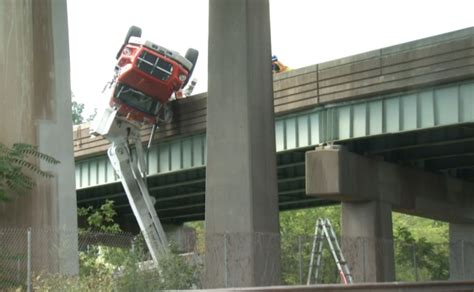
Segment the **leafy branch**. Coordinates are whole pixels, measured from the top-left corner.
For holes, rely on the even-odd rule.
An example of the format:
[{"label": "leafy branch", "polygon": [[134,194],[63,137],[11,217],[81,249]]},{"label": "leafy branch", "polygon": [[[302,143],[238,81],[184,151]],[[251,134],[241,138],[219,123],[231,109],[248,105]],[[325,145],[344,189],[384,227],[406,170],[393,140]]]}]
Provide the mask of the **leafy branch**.
[{"label": "leafy branch", "polygon": [[39,151],[37,147],[29,144],[21,143],[14,144],[11,148],[1,143],[0,144],[0,201],[7,201],[11,199],[14,194],[20,194],[25,191],[32,189],[35,184],[34,180],[27,174],[25,174],[25,171],[29,171],[42,177],[51,178],[53,175],[40,169],[35,163],[31,162],[32,159],[41,160],[54,165],[60,163],[55,158]]}]

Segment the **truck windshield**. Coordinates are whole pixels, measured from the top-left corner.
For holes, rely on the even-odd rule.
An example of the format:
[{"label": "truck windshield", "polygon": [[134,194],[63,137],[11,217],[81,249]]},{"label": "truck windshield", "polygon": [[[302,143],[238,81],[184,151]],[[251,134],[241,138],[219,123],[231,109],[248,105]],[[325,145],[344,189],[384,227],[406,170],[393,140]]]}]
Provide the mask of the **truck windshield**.
[{"label": "truck windshield", "polygon": [[157,101],[150,97],[145,95],[142,93],[127,86],[123,85],[117,85],[115,97],[117,98],[125,104],[137,110],[146,114],[152,115],[156,115],[155,111],[157,107]]}]

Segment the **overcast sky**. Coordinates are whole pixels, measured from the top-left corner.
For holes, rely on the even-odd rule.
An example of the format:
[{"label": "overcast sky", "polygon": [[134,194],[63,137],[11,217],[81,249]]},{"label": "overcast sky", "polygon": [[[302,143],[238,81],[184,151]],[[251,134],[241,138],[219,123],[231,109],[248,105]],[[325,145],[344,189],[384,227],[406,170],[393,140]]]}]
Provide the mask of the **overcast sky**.
[{"label": "overcast sky", "polygon": [[[435,0],[396,0],[391,1],[373,0],[270,0],[272,39],[272,52],[277,55],[282,62],[294,69],[355,54],[464,28],[474,26],[474,0],[453,0],[449,1]],[[86,116],[102,103],[108,102],[108,97],[101,96],[101,91],[107,81],[111,80],[116,56],[128,29],[132,25],[140,26],[143,32],[142,37],[168,48],[180,52],[183,56],[188,48],[192,47],[200,51],[200,56],[193,76],[199,80],[195,93],[207,91],[208,0],[203,0],[68,0],[69,35],[71,64],[71,85],[76,101],[86,104]]]}]

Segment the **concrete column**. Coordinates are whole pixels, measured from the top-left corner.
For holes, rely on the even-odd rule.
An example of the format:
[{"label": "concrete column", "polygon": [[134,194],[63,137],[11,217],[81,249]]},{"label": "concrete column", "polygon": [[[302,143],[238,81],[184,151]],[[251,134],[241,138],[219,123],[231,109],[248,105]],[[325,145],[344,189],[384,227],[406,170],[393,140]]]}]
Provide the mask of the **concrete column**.
[{"label": "concrete column", "polygon": [[205,279],[207,288],[273,285],[280,282],[280,247],[276,172],[274,118],[272,88],[270,29],[268,1],[209,0],[209,72],[207,124],[206,223],[206,272]]},{"label": "concrete column", "polygon": [[194,229],[190,227],[185,226],[181,224],[182,225],[164,225],[163,227],[166,234],[169,242],[172,246],[174,248],[180,253],[186,253],[195,251],[196,245],[196,233]]},{"label": "concrete column", "polygon": [[[46,0],[42,1],[27,0],[23,1],[0,1],[0,80],[0,91],[3,95],[0,99],[0,141],[9,146],[14,143],[19,142],[37,145],[41,151],[58,159],[62,163],[52,166],[41,163],[41,168],[54,174],[54,179],[46,179],[35,177],[36,186],[29,195],[17,197],[14,201],[0,204],[0,226],[25,229],[32,226],[33,267],[35,272],[48,272],[70,274],[78,274],[77,222],[74,163],[72,132],[69,68],[69,51],[66,0]],[[17,249],[18,253],[25,251],[26,237],[24,241],[15,239],[8,248]]]},{"label": "concrete column", "polygon": [[386,282],[395,280],[395,274],[391,207],[387,202],[371,201],[369,202],[342,202],[341,217],[342,230],[341,238],[341,242],[343,253],[347,261],[355,282]]},{"label": "concrete column", "polygon": [[455,224],[451,223],[449,227],[450,247],[450,280],[474,280],[474,224]]}]

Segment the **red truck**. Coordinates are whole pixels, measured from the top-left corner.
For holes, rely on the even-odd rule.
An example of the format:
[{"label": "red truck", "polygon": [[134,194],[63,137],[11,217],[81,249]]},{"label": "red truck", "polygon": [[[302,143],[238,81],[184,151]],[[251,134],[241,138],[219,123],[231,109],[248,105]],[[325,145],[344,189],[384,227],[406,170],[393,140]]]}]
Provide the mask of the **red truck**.
[{"label": "red truck", "polygon": [[118,62],[115,68],[114,78],[110,84],[113,93],[110,102],[110,106],[118,110],[118,116],[139,123],[152,125],[167,119],[169,108],[167,104],[173,94],[178,96],[182,95],[182,91],[189,81],[198,57],[198,51],[190,48],[184,57],[178,53],[141,38],[141,29],[133,25],[129,30],[122,46],[117,55]]}]

